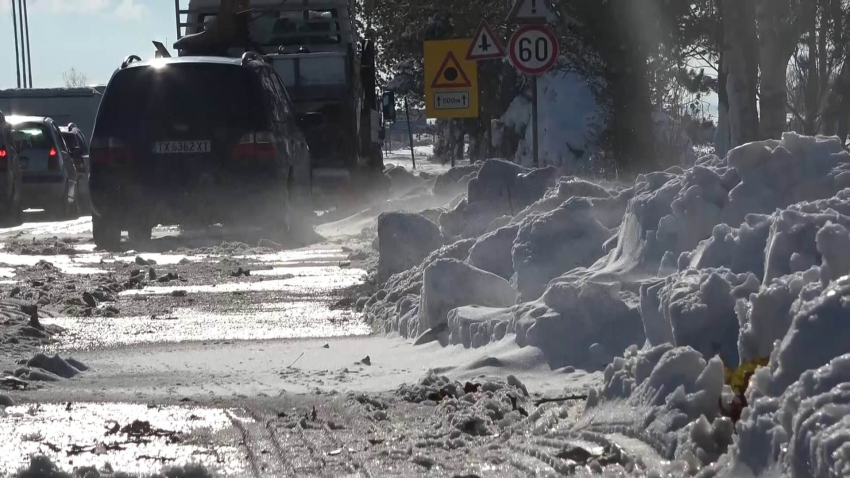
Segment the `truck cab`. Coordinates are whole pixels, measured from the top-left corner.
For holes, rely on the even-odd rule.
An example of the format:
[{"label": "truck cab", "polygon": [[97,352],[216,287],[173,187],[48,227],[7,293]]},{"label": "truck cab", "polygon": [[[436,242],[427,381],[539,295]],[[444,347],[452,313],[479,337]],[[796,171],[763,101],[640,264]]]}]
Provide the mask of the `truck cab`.
[{"label": "truck cab", "polygon": [[[360,41],[355,29],[352,0],[300,0],[296,2],[282,2],[278,0],[251,0],[246,11],[249,48],[256,50],[271,64],[285,85],[310,148],[314,182],[320,183],[324,180],[347,181],[354,170],[363,169],[382,171],[383,167],[379,137],[383,124],[377,97],[373,47],[370,42]],[[202,33],[211,27],[224,3],[220,0],[176,0],[178,38]],[[235,42],[226,54],[237,57],[245,53],[246,45]],[[178,55],[188,54],[178,48]]]}]

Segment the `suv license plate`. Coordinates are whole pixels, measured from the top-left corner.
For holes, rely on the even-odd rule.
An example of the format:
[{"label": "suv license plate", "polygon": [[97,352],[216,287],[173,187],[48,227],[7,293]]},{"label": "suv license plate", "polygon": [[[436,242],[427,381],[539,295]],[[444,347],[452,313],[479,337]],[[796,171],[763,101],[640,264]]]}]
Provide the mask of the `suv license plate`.
[{"label": "suv license plate", "polygon": [[155,154],[181,154],[204,153],[211,153],[211,141],[168,141],[166,142],[156,142],[153,149]]}]

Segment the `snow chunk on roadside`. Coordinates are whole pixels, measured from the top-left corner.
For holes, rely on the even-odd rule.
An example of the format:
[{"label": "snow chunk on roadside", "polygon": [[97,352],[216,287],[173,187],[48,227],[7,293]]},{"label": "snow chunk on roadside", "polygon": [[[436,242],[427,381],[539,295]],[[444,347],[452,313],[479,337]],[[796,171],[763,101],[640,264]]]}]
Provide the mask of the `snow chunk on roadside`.
[{"label": "snow chunk on roadside", "polygon": [[468,264],[452,259],[441,259],[425,268],[423,276],[422,296],[419,317],[420,332],[446,323],[448,311],[466,305],[480,305],[490,307],[509,307],[515,303],[516,293],[507,281],[496,275],[476,268]]},{"label": "snow chunk on roadside", "polygon": [[777,397],[762,397],[750,402],[742,420],[737,426],[738,439],[727,457],[701,476],[732,478],[742,476],[799,476],[822,477],[848,476],[850,472],[850,353],[836,358],[819,368],[807,371]]},{"label": "snow chunk on roadside", "polygon": [[393,274],[407,270],[419,264],[429,254],[443,245],[444,241],[438,226],[421,215],[417,214],[398,212],[382,213],[378,219],[378,239],[379,251],[378,278],[379,282],[384,282]]},{"label": "snow chunk on roadside", "polygon": [[364,310],[366,318],[369,323],[379,327],[387,333],[396,331],[405,337],[415,336],[419,334],[419,326],[418,321],[420,296],[423,282],[423,275],[425,268],[440,259],[454,259],[462,261],[468,257],[469,250],[476,241],[472,239],[466,239],[444,246],[428,255],[419,265],[406,271],[394,275],[384,284],[384,288],[369,298],[366,302]]},{"label": "snow chunk on roadside", "polygon": [[739,362],[738,346],[739,324],[735,311],[736,301],[759,291],[760,283],[753,274],[735,274],[726,269],[706,269],[701,271],[689,270],[669,276],[664,282],[646,283],[641,288],[641,310],[644,326],[650,345],[659,345],[668,342],[680,347],[688,345],[707,357],[720,356],[727,365],[736,366]]},{"label": "snow chunk on roadside", "polygon": [[[568,365],[601,368],[616,354],[632,345],[641,345],[645,341],[639,312],[634,305],[636,298],[628,293],[621,292],[618,284],[609,284],[590,282],[572,283],[555,280],[549,285],[540,302],[525,304],[517,309],[519,318],[516,324],[517,343],[522,346],[528,345],[540,348],[553,368]],[[631,298],[632,305],[627,302],[626,298]]]},{"label": "snow chunk on roadside", "polygon": [[442,215],[439,221],[444,235],[448,237],[477,237],[487,232],[491,223],[504,215],[513,216],[544,196],[546,190],[555,185],[559,174],[555,168],[536,169],[530,171],[518,165],[503,160],[491,159],[485,162],[475,178],[469,181],[467,198],[462,201],[453,209]]},{"label": "snow chunk on roadside", "polygon": [[468,263],[478,268],[497,275],[509,281],[514,273],[512,258],[512,249],[519,230],[518,224],[504,227],[480,237],[470,250]]},{"label": "snow chunk on roadside", "polygon": [[649,444],[666,459],[697,460],[698,467],[706,465],[717,459],[732,442],[733,427],[730,419],[719,416],[719,403],[723,392],[724,371],[722,361],[716,357],[706,362],[700,353],[689,347],[673,347],[670,343],[640,351],[635,347],[630,348],[623,357],[617,358],[605,369],[602,386],[590,391],[584,416],[575,427],[583,431],[628,429],[630,434]]},{"label": "snow chunk on roadside", "polygon": [[850,294],[850,277],[844,277],[831,285],[809,302],[797,302],[796,314],[790,328],[771,356],[770,365],[770,373],[765,369],[756,374],[755,385],[760,394],[768,396],[777,396],[800,377],[805,371],[816,369],[826,364],[835,357],[850,353]]},{"label": "snow chunk on roadside", "polygon": [[466,193],[469,181],[476,177],[483,163],[475,163],[471,165],[459,166],[450,169],[436,178],[433,188],[433,193],[435,196],[452,197],[456,196],[461,193]]},{"label": "snow chunk on roadside", "polygon": [[589,266],[604,253],[603,245],[614,234],[599,222],[594,215],[592,202],[583,198],[572,198],[553,211],[542,215],[531,215],[520,227],[512,252],[514,268],[516,272],[516,282],[521,301],[535,300],[540,297],[549,281],[574,268]]}]

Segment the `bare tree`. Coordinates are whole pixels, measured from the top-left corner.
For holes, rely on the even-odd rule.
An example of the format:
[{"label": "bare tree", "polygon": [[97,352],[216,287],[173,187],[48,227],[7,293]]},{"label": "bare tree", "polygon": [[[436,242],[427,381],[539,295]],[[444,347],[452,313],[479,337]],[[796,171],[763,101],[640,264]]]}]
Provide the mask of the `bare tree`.
[{"label": "bare tree", "polygon": [[86,75],[72,67],[68,72],[63,73],[63,78],[66,88],[73,88],[84,87],[88,85],[88,79]]}]

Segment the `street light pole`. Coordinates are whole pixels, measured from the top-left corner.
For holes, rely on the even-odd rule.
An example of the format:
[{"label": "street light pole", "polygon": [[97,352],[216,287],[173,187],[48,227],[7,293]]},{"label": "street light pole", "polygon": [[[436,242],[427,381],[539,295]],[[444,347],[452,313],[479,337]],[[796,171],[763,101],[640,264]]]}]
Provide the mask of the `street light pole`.
[{"label": "street light pole", "polygon": [[30,39],[28,23],[27,0],[23,0],[23,13],[26,30],[26,46],[28,78],[29,88],[33,88],[32,71],[32,60],[30,46]]},{"label": "street light pole", "polygon": [[16,0],[10,0],[12,7],[12,11],[13,25],[15,41],[15,56],[16,62],[17,84],[17,88],[21,88],[21,62],[19,50],[18,34],[18,30]]}]

